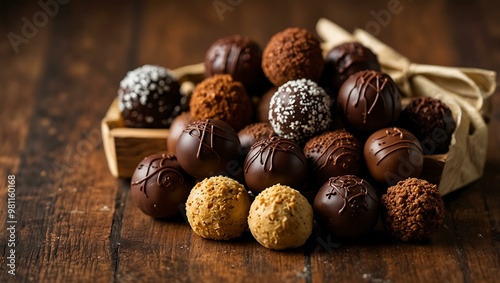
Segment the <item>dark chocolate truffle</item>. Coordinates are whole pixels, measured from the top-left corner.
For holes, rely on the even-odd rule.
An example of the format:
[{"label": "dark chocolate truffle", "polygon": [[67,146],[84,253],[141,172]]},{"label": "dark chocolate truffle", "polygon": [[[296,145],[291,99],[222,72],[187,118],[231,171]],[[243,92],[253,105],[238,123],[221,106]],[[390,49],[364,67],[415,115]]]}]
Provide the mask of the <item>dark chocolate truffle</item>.
[{"label": "dark chocolate truffle", "polygon": [[356,238],[366,234],[372,230],[378,221],[379,215],[379,202],[375,191],[370,184],[363,179],[352,175],[343,175],[345,176],[332,177],[325,183],[316,196],[313,204],[314,214],[321,228],[326,229],[333,237],[348,239]]},{"label": "dark chocolate truffle", "polygon": [[198,180],[218,175],[241,179],[242,172],[241,159],[241,145],[237,133],[226,123],[220,120],[214,119],[207,119],[190,123],[183,131],[178,140],[176,151],[177,158],[183,169]]},{"label": "dark chocolate truffle", "polygon": [[325,62],[324,79],[328,80],[329,82],[337,91],[349,76],[359,71],[368,70],[382,71],[376,55],[368,48],[357,42],[347,42],[331,49],[326,56]]},{"label": "dark chocolate truffle", "polygon": [[240,82],[234,81],[230,75],[216,75],[206,79],[196,86],[191,98],[190,105],[190,111],[192,116],[196,119],[219,119],[229,124],[234,130],[238,131],[250,123],[252,118],[252,106],[251,101],[244,88]]},{"label": "dark chocolate truffle", "polygon": [[390,185],[393,185],[400,181],[410,177],[419,177],[423,167],[423,153],[419,142],[411,133],[403,129],[397,128],[385,128],[373,133],[366,142],[364,148],[364,156],[370,174],[376,181]]},{"label": "dark chocolate truffle", "polygon": [[350,133],[344,130],[337,130],[335,131],[329,131],[314,137],[307,142],[304,148],[304,152],[308,162],[308,165],[314,177],[315,182],[321,186],[331,177],[346,175],[358,175],[360,169],[362,158],[362,152],[361,145],[355,137]]},{"label": "dark chocolate truffle", "polygon": [[230,74],[234,80],[241,82],[247,90],[255,89],[266,81],[261,65],[262,57],[262,51],[259,45],[248,37],[243,37],[239,35],[234,35],[216,40],[208,50],[205,57],[205,73],[207,77],[217,74]]},{"label": "dark chocolate truffle", "polygon": [[252,145],[258,141],[276,135],[274,131],[269,123],[256,123],[249,125],[242,129],[238,134],[239,139],[244,153],[247,153]]},{"label": "dark chocolate truffle", "polygon": [[291,140],[275,136],[258,141],[252,146],[246,157],[244,165],[244,175],[247,186],[252,192],[257,194],[267,188],[279,183],[282,185],[290,186],[300,191],[304,186],[306,181],[308,169],[306,159],[302,150],[298,145]]},{"label": "dark chocolate truffle", "polygon": [[278,89],[278,87],[272,87],[267,91],[263,94],[259,101],[256,111],[256,117],[258,122],[264,122],[269,123],[269,107],[270,101],[272,97]]},{"label": "dark chocolate truffle", "polygon": [[408,106],[402,111],[398,125],[413,133],[421,143],[423,149],[425,154],[435,154],[446,153],[449,147],[452,135],[456,127],[456,124],[451,111],[447,105],[439,100],[428,97],[417,97],[412,99]]},{"label": "dark chocolate truffle", "polygon": [[171,72],[163,67],[151,65],[146,65],[127,73],[126,77],[121,81],[118,93],[118,107],[124,122],[127,127],[142,128],[165,128],[169,127],[173,119],[179,114],[181,97],[179,84],[175,75]]},{"label": "dark chocolate truffle", "polygon": [[181,167],[175,156],[163,154],[155,154],[145,158],[140,162],[133,175],[131,181],[131,191],[132,197],[137,206],[146,214],[158,218],[163,218],[172,217],[180,214],[179,206],[185,203],[195,183],[193,178],[186,173]]},{"label": "dark chocolate truffle", "polygon": [[403,241],[415,241],[427,239],[437,232],[442,224],[445,214],[444,203],[436,185],[431,184],[424,180],[413,178],[398,182],[397,185],[388,188],[387,193],[383,195],[381,199],[382,207],[382,218],[385,228],[396,238]]},{"label": "dark chocolate truffle", "polygon": [[169,133],[167,139],[167,149],[169,153],[175,155],[176,153],[176,148],[178,140],[181,134],[184,130],[188,124],[196,120],[196,119],[193,118],[189,112],[183,112],[173,120],[171,125],[169,129]]},{"label": "dark chocolate truffle", "polygon": [[341,117],[347,127],[356,133],[363,135],[368,135],[382,128],[393,126],[400,114],[401,110],[401,97],[399,89],[392,79],[388,75],[374,71],[368,70],[356,73],[348,78],[341,87],[338,94],[337,107]]},{"label": "dark chocolate truffle", "polygon": [[278,135],[292,140],[299,144],[303,144],[311,137],[328,129],[331,123],[331,103],[330,98],[321,87],[311,80],[305,79],[290,81],[281,86],[273,96],[270,101],[269,120],[274,130]]},{"label": "dark chocolate truffle", "polygon": [[295,80],[303,78],[310,79],[314,81],[318,81],[324,68],[324,61],[319,39],[314,35],[304,29],[296,28],[289,28],[276,34],[272,37],[263,51],[262,66],[264,72],[267,77],[274,85],[279,86],[291,80]]}]

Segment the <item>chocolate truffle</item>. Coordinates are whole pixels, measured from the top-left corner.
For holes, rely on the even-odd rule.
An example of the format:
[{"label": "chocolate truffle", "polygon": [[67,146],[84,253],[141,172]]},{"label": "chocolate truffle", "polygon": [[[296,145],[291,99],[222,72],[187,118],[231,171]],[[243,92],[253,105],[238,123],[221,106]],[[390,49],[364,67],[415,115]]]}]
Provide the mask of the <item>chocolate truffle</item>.
[{"label": "chocolate truffle", "polygon": [[258,122],[264,122],[269,123],[269,105],[272,97],[278,89],[278,87],[273,87],[266,91],[260,99],[256,110],[256,117]]},{"label": "chocolate truffle", "polygon": [[360,169],[362,158],[362,154],[361,145],[355,137],[350,133],[344,130],[337,130],[335,131],[329,131],[314,137],[307,142],[304,148],[304,153],[307,159],[309,167],[314,177],[314,181],[321,186],[331,177],[345,175],[358,175]]},{"label": "chocolate truffle", "polygon": [[174,119],[169,129],[169,133],[167,139],[167,149],[170,154],[176,154],[176,148],[178,140],[181,134],[184,130],[188,124],[196,120],[191,116],[189,112],[183,112]]},{"label": "chocolate truffle", "polygon": [[289,28],[276,34],[272,37],[263,51],[262,66],[264,72],[268,79],[276,86],[282,85],[288,81],[303,78],[310,79],[314,81],[318,81],[324,68],[324,61],[319,39],[305,29],[297,28]]},{"label": "chocolate truffle", "polygon": [[179,206],[185,202],[194,184],[194,179],[185,172],[181,167],[175,156],[163,154],[157,154],[146,157],[142,160],[137,167],[131,179],[131,194],[134,201],[139,208],[147,215],[158,218],[163,218],[172,217],[180,214]]},{"label": "chocolate truffle", "polygon": [[196,119],[219,119],[229,124],[234,130],[238,131],[250,123],[252,118],[252,106],[251,101],[244,88],[240,82],[234,81],[230,75],[216,75],[206,79],[196,86],[190,101],[190,111],[192,116]]},{"label": "chocolate truffle", "polygon": [[247,37],[243,37],[239,35],[234,35],[219,39],[213,43],[206,53],[205,60],[205,75],[208,77],[218,74],[230,74],[234,80],[241,82],[247,90],[255,89],[266,81],[261,65],[262,59],[262,51],[259,45],[254,41]]},{"label": "chocolate truffle", "polygon": [[231,178],[220,176],[215,176],[204,180],[196,184],[191,191],[186,203],[186,213],[189,224],[195,233],[203,238],[217,240],[229,240],[240,236],[247,230],[248,226],[247,218],[249,213],[250,205],[250,197],[244,186]]},{"label": "chocolate truffle", "polygon": [[280,250],[302,246],[311,234],[313,227],[313,213],[312,208],[305,197],[298,191],[287,186],[278,184],[264,190],[264,191],[257,196],[251,206],[248,218],[248,222],[250,230],[255,239],[263,246],[269,249]]},{"label": "chocolate truffle", "polygon": [[242,148],[243,152],[246,153],[249,151],[250,147],[258,141],[276,135],[274,131],[269,123],[255,123],[247,126],[238,133],[238,135]]},{"label": "chocolate truffle", "polygon": [[283,185],[287,185],[300,190],[304,187],[306,180],[308,171],[306,159],[302,150],[297,144],[290,140],[276,136],[258,141],[252,146],[246,157],[244,165],[244,175],[247,186],[253,193],[257,194],[269,187],[279,183]]},{"label": "chocolate truffle", "polygon": [[274,130],[278,135],[292,140],[299,144],[303,144],[311,137],[326,130],[331,125],[331,103],[330,98],[321,87],[311,80],[303,79],[290,81],[281,86],[273,96],[270,101],[269,120]]},{"label": "chocolate truffle", "polygon": [[388,75],[378,72],[370,70],[358,72],[348,78],[341,87],[338,94],[337,107],[341,117],[347,127],[356,133],[366,136],[382,128],[393,126],[400,114],[401,110],[401,95],[397,86],[394,82]]},{"label": "chocolate truffle", "polygon": [[366,142],[364,148],[364,157],[370,174],[376,181],[390,185],[393,185],[400,181],[410,177],[418,177],[422,171],[423,165],[423,154],[421,146],[416,137],[406,130],[398,128],[385,128],[373,133]]},{"label": "chocolate truffle", "polygon": [[382,209],[382,217],[383,223],[387,230],[396,238],[403,241],[415,241],[427,239],[437,232],[442,224],[445,214],[444,203],[436,185],[431,184],[424,180],[413,178],[398,182],[397,185],[388,188],[387,193],[383,195],[381,199]]},{"label": "chocolate truffle", "polygon": [[198,180],[217,175],[224,175],[229,177],[236,178],[242,173],[241,161],[241,145],[237,133],[226,123],[220,120],[214,119],[206,119],[190,123],[183,131],[179,137],[176,149],[176,155],[183,169]]},{"label": "chocolate truffle", "polygon": [[180,87],[176,77],[171,71],[159,66],[150,65],[146,65],[127,73],[126,77],[121,81],[118,93],[118,107],[124,122],[127,127],[142,128],[165,128],[169,127],[173,119],[178,115],[180,108],[181,95],[179,91]]},{"label": "chocolate truffle", "polygon": [[425,154],[435,154],[446,153],[450,144],[451,138],[456,126],[451,110],[447,105],[439,100],[428,97],[414,97],[401,114],[398,125],[413,133],[420,142]]},{"label": "chocolate truffle", "polygon": [[368,70],[382,71],[376,55],[368,48],[357,42],[347,42],[333,48],[328,52],[325,61],[324,79],[328,81],[333,87],[337,91],[349,76],[359,71]]},{"label": "chocolate truffle", "polygon": [[356,238],[366,234],[373,229],[377,222],[379,217],[379,202],[375,191],[370,184],[363,179],[352,175],[344,175],[330,178],[322,187],[316,196],[313,203],[314,214],[319,225],[330,233],[334,237],[347,239]]}]

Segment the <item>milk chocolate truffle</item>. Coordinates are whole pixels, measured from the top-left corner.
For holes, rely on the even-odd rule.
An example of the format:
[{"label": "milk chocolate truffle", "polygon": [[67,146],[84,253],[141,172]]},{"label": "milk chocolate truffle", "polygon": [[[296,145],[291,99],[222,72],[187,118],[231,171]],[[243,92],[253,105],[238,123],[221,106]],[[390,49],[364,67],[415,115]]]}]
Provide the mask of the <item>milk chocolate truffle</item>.
[{"label": "milk chocolate truffle", "polygon": [[220,176],[215,176],[204,180],[196,184],[192,189],[186,203],[186,213],[189,224],[195,233],[203,238],[217,240],[229,240],[241,236],[248,227],[247,219],[250,207],[250,197],[244,186],[231,178]]},{"label": "milk chocolate truffle", "polygon": [[370,174],[376,181],[390,185],[393,185],[400,181],[410,177],[418,177],[422,171],[423,165],[423,154],[421,146],[416,137],[406,130],[398,128],[385,128],[373,133],[366,142],[364,148],[364,156]]},{"label": "milk chocolate truffle", "polygon": [[234,80],[241,82],[247,90],[255,89],[266,81],[261,65],[262,59],[262,51],[259,45],[254,41],[249,38],[238,35],[234,35],[219,39],[213,43],[206,53],[205,60],[205,73],[207,77],[217,74],[230,74]]},{"label": "milk chocolate truffle", "polygon": [[142,160],[137,167],[131,179],[131,191],[132,197],[137,206],[147,215],[158,218],[163,218],[172,217],[180,214],[179,206],[185,202],[194,184],[194,179],[185,172],[181,167],[175,156],[163,154],[155,154],[147,157]]},{"label": "milk chocolate truffle", "polygon": [[376,55],[368,48],[357,42],[347,42],[333,48],[328,52],[325,61],[324,79],[328,80],[337,91],[350,75],[351,75],[359,71],[368,70],[382,71]]},{"label": "milk chocolate truffle", "polygon": [[348,78],[341,87],[338,94],[337,107],[341,117],[348,128],[357,133],[365,136],[370,134],[377,130],[394,125],[400,114],[401,110],[401,96],[400,91],[395,83],[388,75],[378,72],[370,70],[358,72]]},{"label": "milk chocolate truffle", "polygon": [[413,178],[398,182],[397,185],[388,188],[387,193],[383,195],[381,199],[382,207],[382,218],[385,228],[396,238],[403,241],[417,241],[427,239],[437,232],[442,224],[445,216],[445,212],[444,203],[436,185],[431,184],[424,180]]},{"label": "milk chocolate truffle", "polygon": [[256,117],[258,122],[264,122],[269,123],[269,105],[272,97],[278,89],[278,87],[272,87],[267,91],[263,94],[259,101],[256,111]]},{"label": "milk chocolate truffle", "polygon": [[251,122],[252,116],[252,106],[251,101],[244,88],[240,82],[234,81],[230,75],[216,75],[206,79],[196,86],[190,101],[190,111],[192,116],[196,119],[219,119],[229,124],[234,130],[238,131]]},{"label": "milk chocolate truffle", "polygon": [[169,129],[169,133],[167,139],[167,149],[169,153],[175,155],[176,153],[176,148],[178,140],[181,134],[189,123],[193,122],[197,119],[195,119],[191,116],[189,112],[183,112],[174,119]]},{"label": "milk chocolate truffle", "polygon": [[330,178],[323,186],[315,197],[313,206],[314,214],[319,225],[334,237],[347,239],[356,238],[366,234],[373,229],[377,222],[379,217],[379,201],[375,191],[370,184],[363,179],[352,175],[344,175]]},{"label": "milk chocolate truffle", "polygon": [[280,250],[302,246],[311,234],[313,226],[313,213],[312,208],[305,197],[298,191],[287,186],[278,184],[266,189],[256,197],[250,208],[248,219],[249,228],[254,238],[263,246],[269,249]]},{"label": "milk chocolate truffle", "polygon": [[279,183],[293,187],[300,190],[304,187],[306,180],[308,171],[306,159],[302,150],[297,144],[290,140],[275,136],[258,141],[252,146],[246,157],[244,164],[244,175],[247,186],[252,192],[257,194],[269,187]]},{"label": "milk chocolate truffle", "polygon": [[273,96],[270,101],[269,120],[274,130],[278,135],[292,140],[299,144],[303,144],[311,137],[326,130],[331,125],[331,103],[330,98],[321,87],[311,80],[303,79],[290,81],[281,86]]},{"label": "milk chocolate truffle", "polygon": [[248,153],[251,146],[260,140],[276,135],[274,131],[269,123],[255,123],[247,126],[238,133],[238,136],[244,153]]},{"label": "milk chocolate truffle", "polygon": [[237,133],[226,123],[220,120],[214,119],[206,119],[190,123],[183,131],[178,140],[176,151],[176,155],[183,169],[198,180],[217,175],[223,175],[235,178],[240,174],[242,174],[242,170],[240,162],[241,156],[241,145]]},{"label": "milk chocolate truffle", "polygon": [[180,108],[181,95],[179,91],[180,87],[176,77],[172,72],[160,66],[148,65],[143,66],[127,73],[126,77],[121,81],[118,93],[118,107],[124,122],[127,127],[142,128],[165,128],[169,127],[173,119],[178,115]]},{"label": "milk chocolate truffle", "polygon": [[310,79],[314,81],[318,81],[324,68],[324,61],[319,39],[305,29],[297,28],[289,28],[276,34],[272,37],[263,51],[262,66],[264,72],[268,79],[276,86],[282,85],[288,81],[303,78]]},{"label": "milk chocolate truffle", "polygon": [[304,153],[307,159],[309,168],[312,172],[316,184],[322,185],[332,177],[346,175],[358,175],[360,169],[362,158],[362,152],[361,145],[355,137],[350,133],[344,130],[337,130],[335,131],[329,131],[314,137],[307,142],[304,148]]},{"label": "milk chocolate truffle", "polygon": [[447,105],[439,100],[428,97],[414,97],[401,114],[398,125],[413,133],[421,143],[423,149],[425,154],[435,154],[446,153],[450,144],[451,138],[456,126],[451,110]]}]

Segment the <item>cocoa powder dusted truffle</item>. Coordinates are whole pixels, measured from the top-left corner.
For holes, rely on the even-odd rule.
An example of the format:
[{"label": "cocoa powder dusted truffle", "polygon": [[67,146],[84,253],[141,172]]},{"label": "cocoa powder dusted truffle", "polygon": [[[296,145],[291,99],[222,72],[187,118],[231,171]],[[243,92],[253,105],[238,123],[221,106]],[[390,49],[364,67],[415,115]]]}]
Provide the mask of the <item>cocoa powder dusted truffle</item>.
[{"label": "cocoa powder dusted truffle", "polygon": [[241,83],[233,80],[230,75],[216,75],[206,79],[196,86],[190,101],[190,114],[196,119],[219,119],[229,124],[234,130],[238,131],[251,122],[252,116],[252,105],[250,99]]},{"label": "cocoa powder dusted truffle", "polygon": [[414,134],[421,143],[423,149],[425,154],[435,154],[446,153],[450,144],[451,138],[456,126],[451,110],[446,104],[439,100],[428,97],[414,97],[401,114],[398,125],[408,130]]},{"label": "cocoa powder dusted truffle", "polygon": [[314,81],[318,81],[324,68],[324,61],[319,39],[305,29],[297,28],[289,28],[276,34],[272,37],[263,51],[262,66],[264,72],[268,79],[276,86],[282,85],[288,81],[303,78],[310,79]]},{"label": "cocoa powder dusted truffle", "polygon": [[169,127],[172,121],[178,114],[180,110],[180,103],[181,99],[180,86],[175,75],[170,71],[160,66],[148,65],[143,66],[127,73],[126,77],[120,82],[120,87],[118,91],[118,107],[124,122],[127,127],[142,128],[165,128]]},{"label": "cocoa powder dusted truffle", "polygon": [[292,140],[299,144],[303,144],[311,137],[327,129],[331,123],[331,103],[330,98],[321,87],[311,80],[303,79],[290,81],[279,87],[271,99],[269,113],[269,120],[274,130],[278,135]]},{"label": "cocoa powder dusted truffle", "polygon": [[243,152],[246,153],[248,152],[251,146],[260,140],[276,135],[274,131],[269,123],[255,123],[250,125],[249,125],[242,129],[238,134],[242,148]]},{"label": "cocoa powder dusted truffle", "polygon": [[445,214],[444,203],[436,185],[431,184],[424,180],[413,178],[398,182],[397,185],[388,188],[387,193],[383,195],[381,199],[382,207],[382,218],[385,228],[396,238],[403,241],[415,241],[427,239],[437,232],[442,224]]},{"label": "cocoa powder dusted truffle", "polygon": [[180,214],[179,206],[185,202],[194,184],[194,179],[190,176],[182,169],[175,156],[163,154],[157,154],[146,157],[142,160],[137,167],[131,179],[131,194],[134,201],[139,208],[147,215],[158,218],[163,218],[172,217]]},{"label": "cocoa powder dusted truffle", "polygon": [[193,118],[189,112],[183,112],[174,119],[169,129],[169,134],[167,138],[167,149],[169,153],[175,155],[176,153],[176,148],[178,140],[181,134],[184,130],[188,124],[196,120],[196,119]]}]

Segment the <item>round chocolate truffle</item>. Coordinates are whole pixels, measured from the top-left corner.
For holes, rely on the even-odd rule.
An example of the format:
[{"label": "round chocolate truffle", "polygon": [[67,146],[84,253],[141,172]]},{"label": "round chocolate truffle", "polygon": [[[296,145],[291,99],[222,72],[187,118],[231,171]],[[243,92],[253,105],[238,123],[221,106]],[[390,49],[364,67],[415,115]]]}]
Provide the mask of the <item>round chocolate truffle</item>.
[{"label": "round chocolate truffle", "polygon": [[444,203],[436,185],[431,184],[424,180],[413,178],[398,182],[397,185],[388,188],[387,193],[383,195],[381,199],[382,207],[382,218],[385,228],[396,238],[403,241],[415,241],[427,239],[437,232],[442,224],[445,214]]},{"label": "round chocolate truffle", "polygon": [[252,106],[251,101],[244,88],[240,82],[234,81],[230,75],[216,75],[206,79],[196,86],[190,101],[190,111],[192,116],[196,119],[219,119],[229,124],[234,130],[238,131],[250,123],[252,118]]},{"label": "round chocolate truffle", "polygon": [[302,150],[297,144],[290,140],[275,136],[258,141],[252,146],[246,157],[244,165],[244,175],[247,186],[253,193],[257,194],[267,188],[279,183],[283,185],[287,185],[302,191],[306,181],[308,171],[306,159]]},{"label": "round chocolate truffle", "polygon": [[179,114],[181,97],[179,84],[176,77],[171,71],[159,66],[150,65],[146,65],[127,73],[126,77],[121,81],[118,93],[118,107],[124,122],[127,127],[142,128],[165,128],[169,127],[172,121]]},{"label": "round chocolate truffle", "polygon": [[358,175],[361,166],[362,156],[361,144],[358,141],[352,134],[344,130],[338,130],[334,131],[329,131],[314,137],[307,142],[304,148],[304,153],[307,159],[309,167],[313,174],[315,183],[322,185],[332,177],[346,175]]},{"label": "round chocolate truffle", "polygon": [[369,70],[382,71],[376,55],[368,48],[357,42],[347,42],[333,48],[328,52],[325,61],[324,79],[328,81],[333,87],[337,91],[350,75],[363,70]]},{"label": "round chocolate truffle", "polygon": [[247,126],[238,133],[238,137],[239,137],[243,152],[246,154],[249,151],[250,147],[258,141],[276,135],[274,131],[269,123],[255,123]]},{"label": "round chocolate truffle", "polygon": [[408,130],[414,134],[420,142],[425,154],[435,154],[446,153],[450,144],[451,138],[456,126],[451,110],[447,105],[439,100],[428,97],[417,97],[412,99],[408,106],[402,111],[398,125]]},{"label": "round chocolate truffle", "polygon": [[324,61],[319,39],[316,36],[304,29],[298,28],[289,28],[276,34],[272,37],[263,51],[262,66],[264,72],[268,79],[276,86],[282,85],[288,81],[303,78],[310,79],[314,81],[318,81],[324,68]]},{"label": "round chocolate truffle", "polygon": [[423,154],[421,146],[416,137],[406,130],[398,128],[385,128],[373,133],[366,142],[364,148],[364,157],[370,174],[376,181],[390,185],[393,185],[400,181],[410,177],[419,177],[423,167]]},{"label": "round chocolate truffle", "polygon": [[158,218],[163,218],[172,217],[180,214],[179,206],[186,201],[191,190],[194,185],[194,179],[185,172],[181,167],[175,156],[163,154],[156,154],[147,157],[142,160],[137,167],[131,179],[131,194],[134,201],[139,208],[147,215]]},{"label": "round chocolate truffle", "polygon": [[377,223],[379,216],[379,201],[375,191],[370,184],[363,179],[352,175],[344,175],[330,178],[322,187],[316,196],[313,204],[314,214],[318,223],[322,228],[327,230],[333,237],[348,239],[360,237],[371,231]]},{"label": "round chocolate truffle", "polygon": [[254,41],[247,37],[243,37],[239,35],[234,35],[219,39],[213,43],[206,53],[205,60],[205,75],[208,77],[218,74],[230,74],[234,80],[241,82],[247,90],[257,89],[266,79],[261,67],[262,57],[262,51],[259,45]]},{"label": "round chocolate truffle", "polygon": [[281,86],[273,96],[270,101],[269,120],[274,130],[278,135],[292,140],[301,145],[313,136],[326,130],[331,125],[331,103],[330,98],[321,87],[311,80],[303,79],[290,81]]},{"label": "round chocolate truffle", "polygon": [[258,122],[262,122],[269,123],[269,105],[272,97],[278,89],[278,87],[273,87],[266,91],[260,99],[256,110],[256,117]]},{"label": "round chocolate truffle", "polygon": [[365,136],[370,134],[377,130],[394,125],[400,114],[401,110],[401,95],[399,89],[392,79],[387,75],[382,73],[370,70],[358,72],[348,78],[339,90],[337,104],[338,111],[346,126],[354,132]]},{"label": "round chocolate truffle", "polygon": [[241,179],[242,169],[240,159],[241,145],[237,133],[226,123],[220,120],[214,119],[206,119],[190,123],[183,131],[179,137],[176,149],[176,155],[183,169],[198,180],[213,176],[220,175]]},{"label": "round chocolate truffle", "polygon": [[196,119],[193,118],[189,112],[183,112],[174,119],[169,129],[169,133],[167,139],[167,149],[170,154],[176,154],[176,148],[178,140],[181,134],[184,130],[188,124],[196,120]]}]

